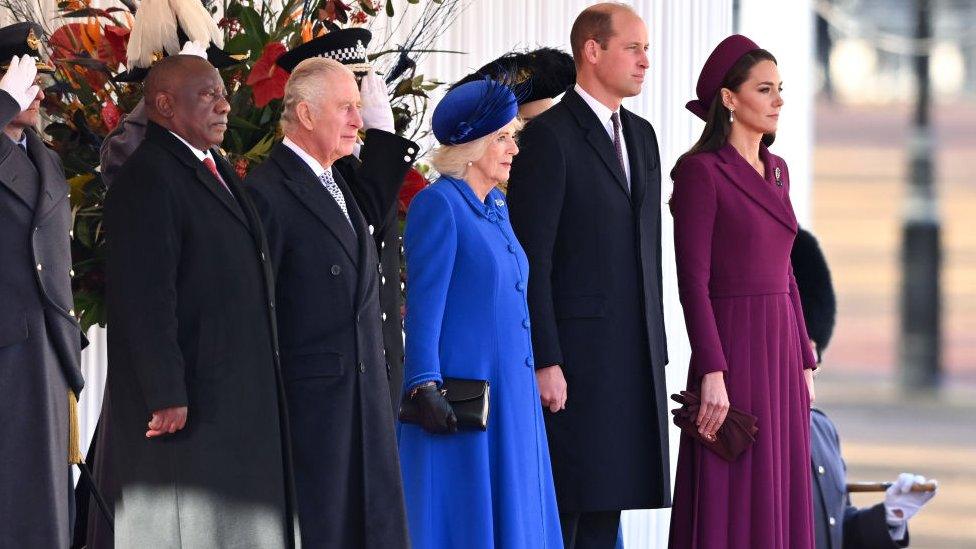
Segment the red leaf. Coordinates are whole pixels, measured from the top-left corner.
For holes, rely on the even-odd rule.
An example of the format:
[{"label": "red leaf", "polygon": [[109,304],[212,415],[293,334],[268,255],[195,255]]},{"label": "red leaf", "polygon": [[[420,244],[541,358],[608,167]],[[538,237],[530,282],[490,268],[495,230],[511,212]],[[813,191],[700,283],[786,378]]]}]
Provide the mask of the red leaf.
[{"label": "red leaf", "polygon": [[255,105],[262,108],[272,100],[283,97],[285,85],[288,79],[289,74],[274,63],[286,50],[285,46],[278,42],[271,42],[266,45],[261,56],[255,63],[246,81],[252,89]]},{"label": "red leaf", "polygon": [[428,181],[420,172],[413,168],[411,168],[406,175],[398,197],[399,211],[400,215],[405,215],[413,198],[428,185]]},{"label": "red leaf", "polygon": [[101,118],[106,128],[110,131],[114,130],[121,121],[122,112],[114,102],[108,101],[102,106],[100,114],[101,114]]}]

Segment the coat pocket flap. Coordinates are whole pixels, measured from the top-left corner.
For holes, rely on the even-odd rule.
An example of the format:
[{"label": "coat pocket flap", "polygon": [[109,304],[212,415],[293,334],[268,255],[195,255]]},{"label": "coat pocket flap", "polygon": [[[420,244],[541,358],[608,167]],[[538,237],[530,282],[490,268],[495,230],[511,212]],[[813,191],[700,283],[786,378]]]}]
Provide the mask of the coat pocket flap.
[{"label": "coat pocket flap", "polygon": [[294,381],[302,379],[342,376],[344,370],[343,366],[342,355],[334,352],[321,352],[287,356],[282,359],[282,369],[286,381]]},{"label": "coat pocket flap", "polygon": [[602,296],[580,296],[576,297],[568,297],[556,298],[554,301],[555,314],[557,319],[578,318],[601,318],[605,316],[606,312],[606,298]]},{"label": "coat pocket flap", "polygon": [[454,403],[473,401],[483,398],[488,385],[485,381],[477,380],[471,380],[456,378],[446,378],[441,388],[446,391],[445,397],[449,402]]},{"label": "coat pocket flap", "polygon": [[27,319],[26,313],[19,312],[14,314],[0,317],[0,348],[2,348],[19,343],[26,340],[29,334]]}]

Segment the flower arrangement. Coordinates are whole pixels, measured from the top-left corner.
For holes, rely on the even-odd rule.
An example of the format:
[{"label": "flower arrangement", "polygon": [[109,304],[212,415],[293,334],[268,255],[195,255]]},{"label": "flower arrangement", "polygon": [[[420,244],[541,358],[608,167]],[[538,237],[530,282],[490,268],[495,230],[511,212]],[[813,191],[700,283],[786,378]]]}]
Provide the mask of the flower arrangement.
[{"label": "flower arrangement", "polygon": [[[44,131],[62,160],[71,192],[74,227],[72,243],[75,307],[83,329],[107,323],[103,300],[105,281],[104,272],[105,236],[102,226],[102,210],[106,189],[98,170],[100,144],[141,98],[141,86],[115,80],[126,61],[126,49],[136,9],[132,0],[123,0],[120,7],[96,8],[90,0],[62,0],[58,5],[57,27],[52,30],[35,14],[32,0],[4,0],[0,2],[16,19],[38,21],[48,29],[47,43],[56,71],[53,84],[46,88],[42,106],[47,122]],[[222,149],[240,175],[265,158],[280,135],[278,121],[287,73],[274,64],[286,50],[331,30],[348,26],[370,26],[379,16],[397,25],[395,0],[287,0],[277,9],[269,0],[224,0],[218,25],[224,34],[224,50],[245,60],[240,64],[222,71],[232,108]],[[427,110],[428,93],[443,83],[416,73],[416,59],[433,51],[427,47],[450,26],[469,0],[397,0],[407,7],[421,11],[403,44],[394,46],[380,41],[379,50],[369,56],[375,68],[384,76],[390,90],[396,132],[415,140],[426,135],[420,124]],[[410,193],[416,194],[419,172],[411,172]],[[212,15],[218,12],[213,0],[202,0]]]}]

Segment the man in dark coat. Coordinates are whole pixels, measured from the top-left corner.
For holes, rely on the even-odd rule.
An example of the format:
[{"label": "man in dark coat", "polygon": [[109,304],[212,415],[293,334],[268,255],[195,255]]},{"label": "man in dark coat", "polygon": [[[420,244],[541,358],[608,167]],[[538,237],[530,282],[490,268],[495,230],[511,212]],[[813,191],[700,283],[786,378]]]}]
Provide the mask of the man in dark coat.
[{"label": "man in dark coat", "polygon": [[614,547],[621,510],[670,506],[665,368],[667,357],[662,308],[660,162],[655,134],[648,122],[620,107],[621,98],[639,93],[648,63],[646,26],[630,8],[616,4],[599,4],[583,11],[573,26],[571,37],[578,82],[555,106],[538,116],[524,128],[510,178],[508,198],[513,227],[529,258],[531,269],[528,294],[538,381],[543,405],[548,409],[547,430],[566,547]]},{"label": "man in dark coat", "polygon": [[250,172],[245,182],[254,199],[267,234],[276,281],[277,317],[280,328],[282,360],[295,460],[295,476],[303,543],[306,548],[355,547],[393,549],[408,545],[402,488],[392,410],[390,406],[378,291],[381,276],[375,243],[364,218],[345,181],[333,169],[333,163],[351,152],[362,123],[358,108],[360,95],[351,70],[334,60],[316,57],[303,61],[292,72],[285,90],[282,119],[285,140],[273,147],[268,160]]},{"label": "man in dark coat", "polygon": [[[222,141],[230,108],[220,75],[207,61],[195,56],[176,55],[161,60],[151,69],[144,88],[149,121],[145,139],[122,167],[106,199],[104,219],[107,237],[108,376],[95,474],[112,482],[104,486],[115,513],[114,542],[117,547],[294,547],[297,543],[292,504],[289,446],[277,347],[272,273],[266,242],[254,207],[231,167],[214,148]],[[93,514],[90,547],[113,546],[103,522]]]},{"label": "man in dark coat", "polygon": [[[813,408],[811,416],[811,456],[815,538],[817,549],[895,549],[909,546],[907,521],[933,496],[933,492],[911,492],[910,488],[915,482],[924,483],[926,479],[907,473],[902,474],[886,492],[884,502],[865,508],[859,508],[853,505],[847,493],[846,467],[841,454],[839,435],[835,426],[823,411]],[[801,298],[804,318],[812,345],[821,361],[833,332],[836,314],[836,298],[828,265],[817,240],[810,232],[801,228],[796,236],[791,253],[791,261]]]},{"label": "man in dark coat", "polygon": [[417,144],[394,133],[394,119],[385,83],[372,69],[366,51],[372,36],[369,30],[359,27],[334,30],[300,45],[281,56],[275,64],[290,73],[302,60],[314,57],[323,57],[336,60],[351,69],[360,83],[364,137],[362,145],[354,146],[352,153],[335,161],[332,167],[347,184],[375,242],[381,265],[379,294],[383,332],[384,349],[392,409],[396,416],[402,391],[403,375],[403,321],[401,311],[403,300],[401,283],[402,253],[402,238],[396,205],[398,194],[406,175],[419,151]]},{"label": "man in dark coat", "polygon": [[[0,138],[0,301],[5,309],[0,317],[0,476],[0,547],[68,548],[70,542],[71,518],[71,478],[69,460],[69,420],[84,382],[79,367],[82,333],[73,311],[70,244],[71,217],[68,189],[57,154],[47,148],[35,130],[43,94],[35,83],[37,50],[43,30],[34,23],[20,23],[0,29],[0,60],[4,74],[0,83],[0,123],[5,135]],[[76,426],[73,437],[75,460],[79,459]]]}]

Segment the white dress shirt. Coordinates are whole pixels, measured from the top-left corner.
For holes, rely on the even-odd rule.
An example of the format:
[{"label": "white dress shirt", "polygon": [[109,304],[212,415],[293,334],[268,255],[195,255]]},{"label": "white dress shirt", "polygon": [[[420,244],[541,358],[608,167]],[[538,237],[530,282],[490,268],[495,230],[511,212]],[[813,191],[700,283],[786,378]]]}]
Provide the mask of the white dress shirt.
[{"label": "white dress shirt", "polygon": [[209,149],[205,151],[200,151],[202,150],[196,148],[183,138],[174,132],[170,131],[170,133],[187,146],[192,153],[202,162],[207,158],[213,159],[212,155]]},{"label": "white dress shirt", "polygon": [[[586,103],[591,108],[603,125],[610,139],[612,146],[614,139],[614,133],[611,118],[613,111],[586,92],[577,82],[574,87],[575,90]],[[630,170],[629,157],[626,142],[624,137],[622,117],[620,117],[620,133],[619,137],[621,146],[624,173],[629,188],[630,186]]]}]

